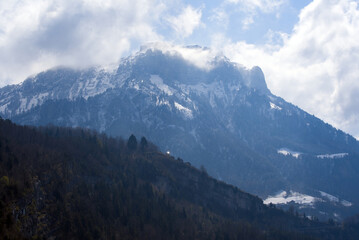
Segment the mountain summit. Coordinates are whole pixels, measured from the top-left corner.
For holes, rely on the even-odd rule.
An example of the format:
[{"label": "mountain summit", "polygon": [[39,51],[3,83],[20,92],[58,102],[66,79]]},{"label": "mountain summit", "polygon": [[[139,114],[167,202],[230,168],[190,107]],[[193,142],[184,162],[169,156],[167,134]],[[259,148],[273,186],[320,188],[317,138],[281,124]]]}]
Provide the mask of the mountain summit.
[{"label": "mountain summit", "polygon": [[103,93],[107,90],[121,87],[129,81],[128,77],[134,77],[132,83],[140,79],[139,86],[146,86],[149,82],[157,86],[151,79],[150,75],[155,76],[160,76],[165,85],[178,88],[188,85],[195,88],[201,85],[207,85],[208,90],[211,90],[208,85],[212,85],[212,91],[219,84],[224,84],[228,87],[238,89],[243,86],[248,88],[255,89],[263,93],[270,93],[265,82],[264,76],[262,71],[259,67],[255,67],[249,70],[235,63],[233,63],[223,56],[217,55],[207,48],[202,48],[198,46],[192,46],[176,49],[166,45],[154,44],[141,47],[141,51],[132,56],[123,59],[117,69],[96,67],[81,71],[63,67],[54,68],[29,78],[19,85],[8,86],[0,90],[0,112],[3,116],[8,117],[26,112],[50,99],[54,100],[83,98],[86,99]]},{"label": "mountain summit", "polygon": [[138,136],[145,136],[160,147],[164,151],[168,151],[199,167],[203,165],[210,175],[265,198],[265,202],[277,204],[297,204],[308,213],[339,219],[359,210],[359,193],[354,190],[359,179],[359,144],[353,137],[327,124],[297,107],[274,95],[268,90],[263,73],[259,67],[247,69],[208,49],[197,46],[183,47],[173,47],[154,44],[144,47],[137,53],[121,60],[117,69],[91,68],[82,71],[66,68],[58,68],[43,72],[26,80],[22,84],[9,86],[0,89],[0,115],[21,124],[40,125],[51,124],[74,127],[79,126],[95,129],[113,136],[128,136],[133,133]]}]

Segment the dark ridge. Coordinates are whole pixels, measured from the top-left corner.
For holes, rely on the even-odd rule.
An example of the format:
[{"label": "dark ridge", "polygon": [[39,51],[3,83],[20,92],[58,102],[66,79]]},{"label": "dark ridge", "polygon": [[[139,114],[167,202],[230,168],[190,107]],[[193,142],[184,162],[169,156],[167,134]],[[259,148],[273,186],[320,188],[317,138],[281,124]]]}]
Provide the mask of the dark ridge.
[{"label": "dark ridge", "polygon": [[357,239],[358,235],[352,221],[347,224],[350,228],[342,229],[334,223],[324,223],[312,221],[274,208],[265,206],[259,198],[246,193],[237,188],[209,177],[205,169],[198,170],[189,164],[158,151],[156,147],[143,137],[139,142],[133,135],[131,142],[108,137],[90,130],[53,127],[34,127],[18,126],[7,120],[0,119],[0,235],[2,239],[185,239],[312,239],[312,236],[325,239]]}]

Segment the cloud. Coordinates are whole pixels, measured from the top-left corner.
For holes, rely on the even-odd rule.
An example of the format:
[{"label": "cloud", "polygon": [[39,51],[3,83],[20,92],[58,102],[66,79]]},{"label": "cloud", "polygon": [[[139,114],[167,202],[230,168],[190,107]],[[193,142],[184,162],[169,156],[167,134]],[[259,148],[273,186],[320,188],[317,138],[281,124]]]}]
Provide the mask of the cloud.
[{"label": "cloud", "polygon": [[22,1],[1,1],[0,6],[0,86],[7,84],[24,80],[27,76],[57,65],[69,65],[75,67],[84,67],[91,65],[112,63],[118,61],[122,55],[130,50],[132,45],[138,42],[163,40],[154,30],[153,25],[160,20],[160,16],[166,7],[159,1],[149,0],[82,0],[78,1],[62,0],[42,0]]},{"label": "cloud", "polygon": [[207,71],[211,70],[214,66],[215,59],[218,59],[218,57],[225,57],[215,50],[206,47],[202,47],[197,45],[187,46],[186,47],[165,42],[157,42],[155,43],[149,43],[142,46],[141,51],[145,52],[149,49],[156,50],[160,50],[161,52],[175,56],[181,56],[185,60],[199,68]]},{"label": "cloud", "polygon": [[[302,10],[299,17],[299,21],[294,28],[291,35],[283,35],[282,46],[269,44],[261,46],[251,45],[244,42],[232,42],[226,39],[227,44],[224,48],[224,53],[232,59],[249,67],[255,65],[261,66],[266,76],[269,88],[276,94],[314,114],[337,127],[359,137],[359,97],[359,31],[359,11],[357,2],[348,0],[315,0]],[[221,45],[215,37],[214,45]]]},{"label": "cloud", "polygon": [[276,11],[282,6],[289,1],[285,0],[227,0],[225,1],[226,5],[234,5],[232,4],[239,6],[239,11],[245,16],[242,20],[242,28],[244,29],[248,29],[250,25],[254,23],[255,21],[255,17],[260,13],[258,12],[266,13],[270,13]]},{"label": "cloud", "polygon": [[220,24],[222,28],[226,28],[228,26],[229,22],[229,15],[227,11],[222,7],[219,7],[212,10],[212,14],[209,18],[209,20],[213,23]]},{"label": "cloud", "polygon": [[278,8],[285,3],[286,3],[286,0],[227,0],[228,3],[237,4],[239,4],[250,10],[258,8],[260,11],[266,12],[270,12],[277,9]]},{"label": "cloud", "polygon": [[[175,32],[175,43],[180,44],[194,40],[207,41],[212,37],[212,47],[221,51],[231,59],[249,67],[257,65],[263,69],[272,92],[316,115],[328,122],[359,137],[359,97],[359,40],[359,17],[358,2],[354,0],[314,0],[301,11],[298,22],[290,35],[270,30],[266,36],[268,40],[267,44],[261,46],[249,44],[243,41],[234,42],[227,38],[228,31],[237,26],[238,20],[242,21],[243,27],[248,27],[254,21],[256,16],[263,13],[277,13],[289,0],[225,0],[219,4],[206,4],[196,8],[185,4],[180,0],[80,0],[76,1],[64,0],[33,0],[29,1],[16,0],[12,1],[0,1],[0,87],[10,83],[18,83],[28,76],[58,65],[68,65],[74,67],[86,67],[90,65],[104,65],[116,62],[122,57],[145,42],[162,41],[172,42],[168,30]],[[202,54],[196,49],[179,48],[183,57],[206,69],[209,65],[205,60],[207,55],[211,58],[215,52],[209,51]],[[192,34],[196,31],[201,31],[202,36]],[[173,6],[177,6],[181,12],[175,12]]]},{"label": "cloud", "polygon": [[189,36],[193,33],[194,29],[200,26],[201,25],[201,21],[202,13],[201,9],[195,9],[194,10],[192,6],[188,6],[183,9],[183,10],[179,15],[175,17],[173,16],[168,17],[167,20],[170,25],[179,37],[185,38]]}]

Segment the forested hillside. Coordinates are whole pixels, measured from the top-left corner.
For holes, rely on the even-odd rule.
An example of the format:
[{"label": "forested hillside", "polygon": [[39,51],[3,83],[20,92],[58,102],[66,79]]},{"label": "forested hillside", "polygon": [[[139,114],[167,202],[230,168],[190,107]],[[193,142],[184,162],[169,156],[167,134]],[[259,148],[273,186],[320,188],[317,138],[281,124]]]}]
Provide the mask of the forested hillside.
[{"label": "forested hillside", "polygon": [[[259,67],[247,69],[223,56],[218,55],[212,62],[212,68],[208,70],[200,68],[184,58],[179,52],[148,46],[120,61],[118,67],[109,70],[103,67],[79,69],[61,67],[50,69],[32,76],[20,84],[0,88],[0,115],[22,125],[45,126],[49,124],[58,126],[90,128],[113,137],[129,136],[133,134],[147,137],[163,152],[170,151],[174,156],[182,158],[198,168],[202,165],[207,169],[209,175],[265,199],[269,198],[283,192],[309,196],[313,201],[304,203],[299,199],[295,199],[296,210],[302,214],[306,213],[324,220],[332,219],[341,221],[355,213],[359,213],[359,192],[355,190],[359,181],[359,142],[351,136],[271,93],[267,87],[264,74]],[[289,208],[288,204],[278,204],[277,207]],[[201,52],[206,50],[197,45],[196,49]]]},{"label": "forested hillside", "polygon": [[333,223],[322,223],[266,206],[259,198],[243,192],[237,188],[214,179],[208,176],[205,169],[198,170],[189,164],[158,151],[156,147],[144,138],[138,140],[133,136],[127,141],[107,137],[89,130],[53,127],[43,127],[39,128],[18,126],[9,121],[0,119],[0,239],[194,239],[310,239],[314,238],[331,239],[358,239],[357,218],[349,219],[344,227]]}]

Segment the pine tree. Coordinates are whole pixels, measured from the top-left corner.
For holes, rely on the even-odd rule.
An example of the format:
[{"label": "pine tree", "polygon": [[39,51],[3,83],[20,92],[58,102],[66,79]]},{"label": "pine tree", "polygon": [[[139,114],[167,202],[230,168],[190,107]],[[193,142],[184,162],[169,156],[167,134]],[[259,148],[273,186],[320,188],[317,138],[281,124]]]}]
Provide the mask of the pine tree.
[{"label": "pine tree", "polygon": [[129,138],[127,144],[128,149],[132,150],[136,150],[137,148],[137,141],[136,137],[132,134]]},{"label": "pine tree", "polygon": [[148,143],[145,137],[142,137],[140,143],[141,151],[143,151],[147,148],[148,144]]}]

